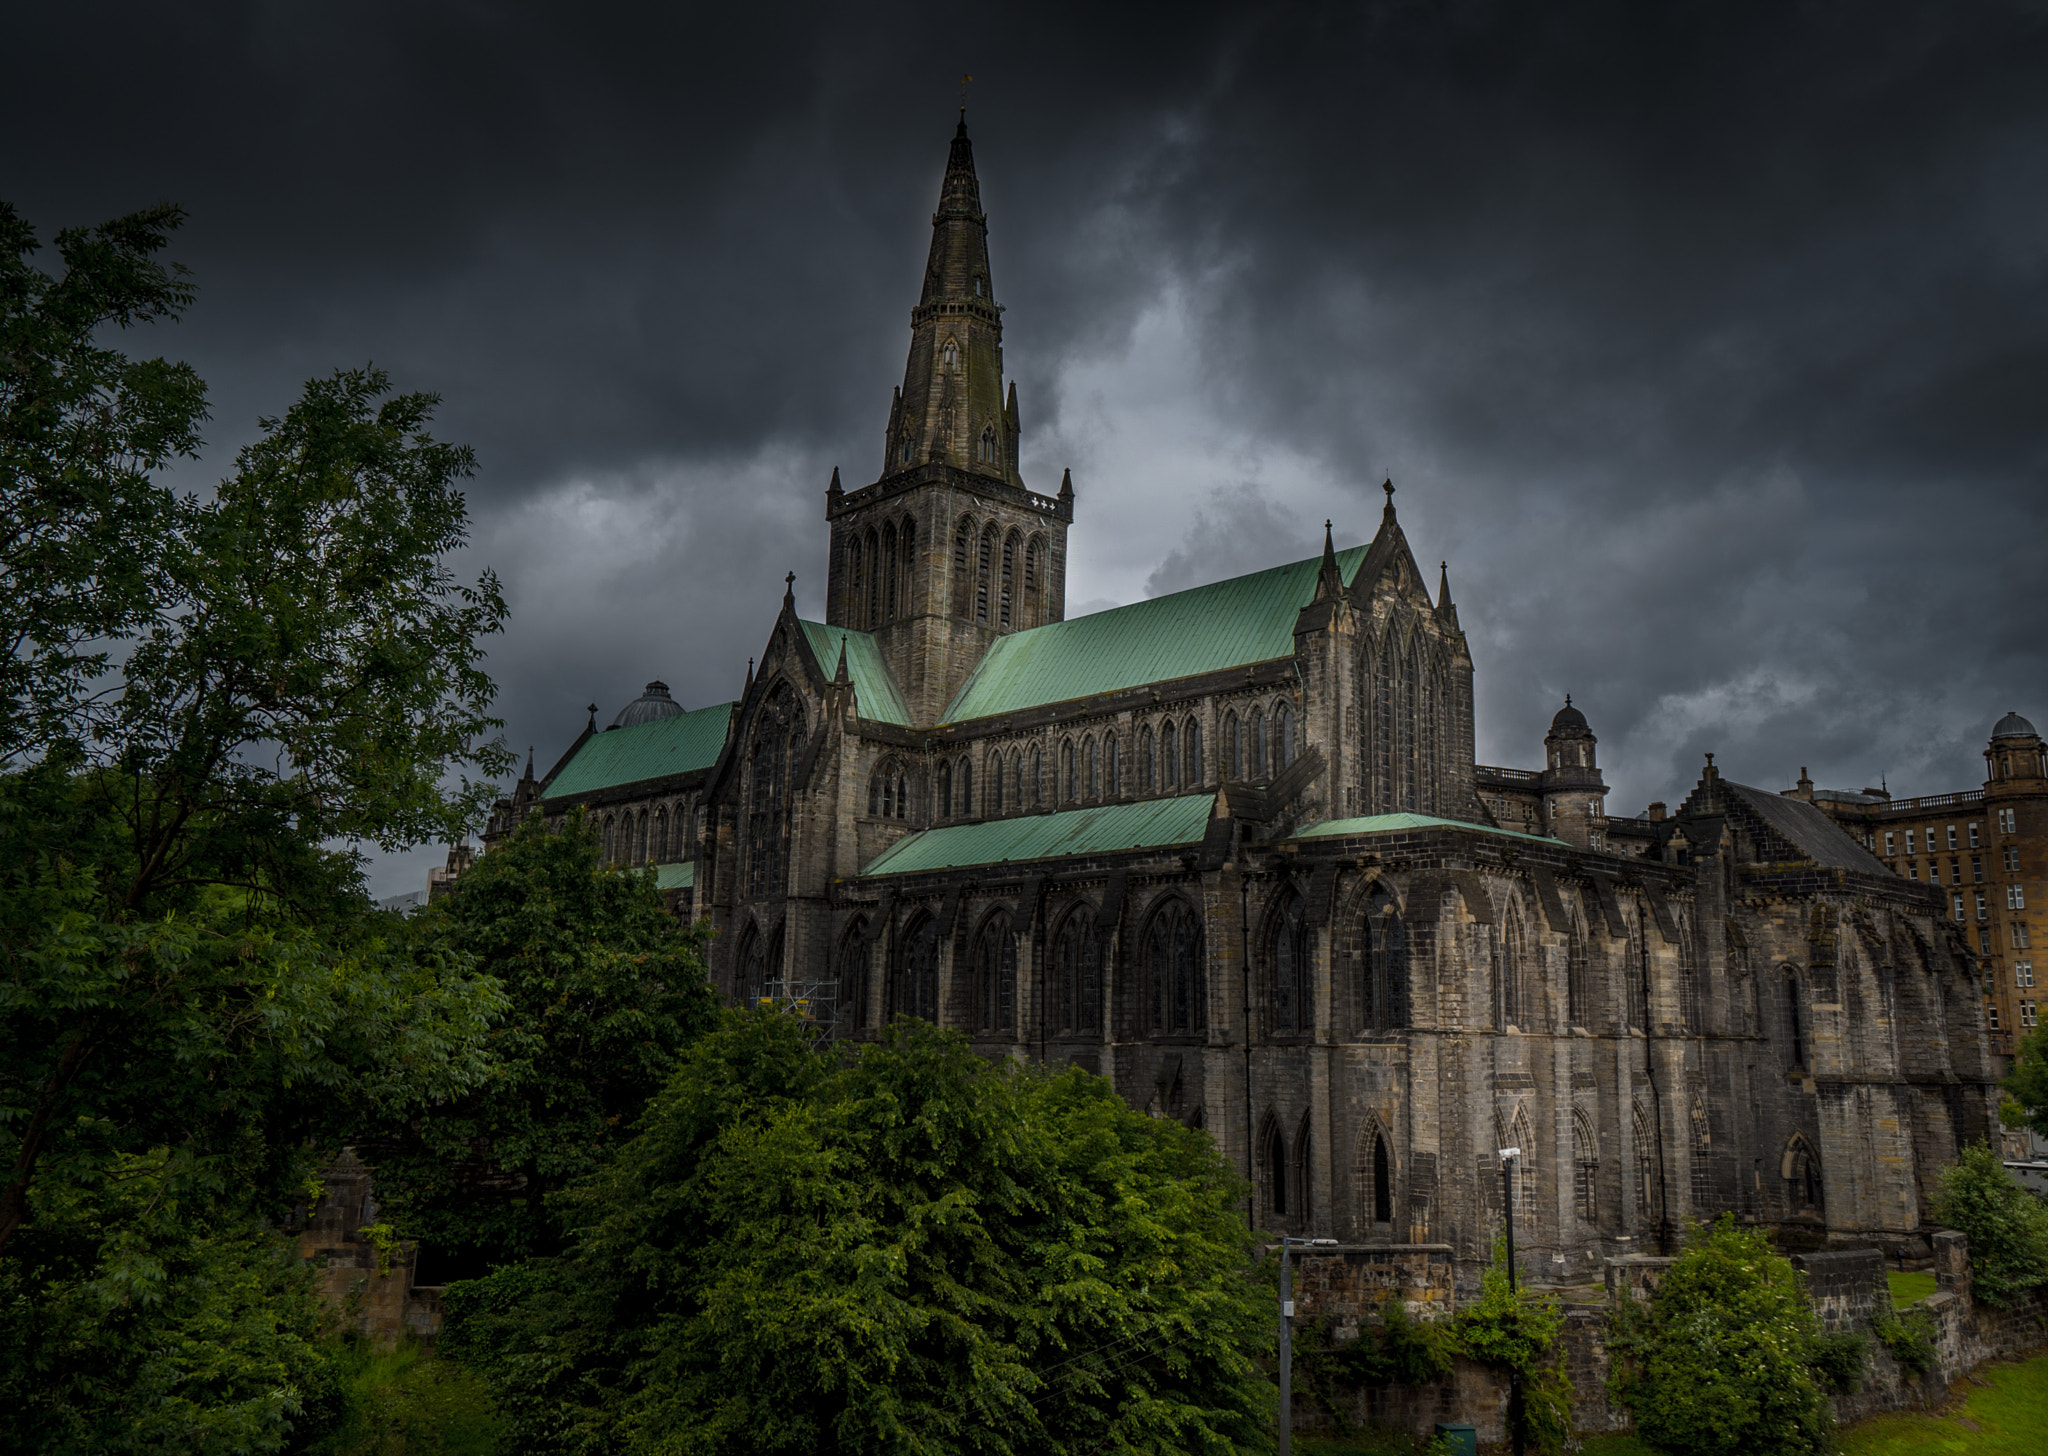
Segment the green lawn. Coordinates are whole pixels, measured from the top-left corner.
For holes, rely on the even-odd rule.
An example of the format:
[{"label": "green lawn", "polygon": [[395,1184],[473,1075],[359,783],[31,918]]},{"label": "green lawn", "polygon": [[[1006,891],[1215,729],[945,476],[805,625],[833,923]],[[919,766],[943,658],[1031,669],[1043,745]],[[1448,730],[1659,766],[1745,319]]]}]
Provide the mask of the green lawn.
[{"label": "green lawn", "polygon": [[1888,1271],[1887,1277],[1893,1302],[1896,1307],[1902,1309],[1937,1292],[1937,1282],[1933,1272],[1910,1272]]},{"label": "green lawn", "polygon": [[495,1456],[501,1445],[502,1423],[481,1381],[450,1363],[428,1356],[411,1344],[383,1352],[356,1344],[337,1354],[347,1412],[341,1427],[313,1449],[321,1456]]},{"label": "green lawn", "polygon": [[1967,1453],[1971,1456],[2036,1456],[2048,1447],[2048,1356],[2039,1356],[2020,1363],[1987,1367],[1977,1377],[1988,1381],[1986,1386],[1959,1385],[1956,1390],[1969,1392],[1960,1405],[1940,1414],[1899,1414],[1873,1418],[1843,1431],[1842,1456],[1932,1456],[1936,1453]]}]

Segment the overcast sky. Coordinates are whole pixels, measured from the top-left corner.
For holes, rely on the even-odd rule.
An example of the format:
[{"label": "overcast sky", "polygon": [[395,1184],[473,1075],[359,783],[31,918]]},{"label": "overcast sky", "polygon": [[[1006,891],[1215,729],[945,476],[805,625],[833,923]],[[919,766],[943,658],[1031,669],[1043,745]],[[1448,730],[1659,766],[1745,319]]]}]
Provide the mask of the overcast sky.
[{"label": "overcast sky", "polygon": [[[656,676],[690,706],[734,697],[794,569],[800,607],[821,614],[826,479],[873,480],[964,71],[1010,373],[1019,381],[1028,482],[1077,484],[1067,600],[1077,612],[1313,554],[1327,515],[1343,545],[1369,537],[1385,474],[1424,566],[1445,558],[1477,663],[1479,759],[1528,766],[1565,691],[1591,718],[1617,813],[1684,796],[1707,749],[1736,780],[1939,792],[1979,783],[1988,725],[2012,707],[2048,726],[2042,631],[2048,444],[2048,0],[1891,4],[1395,3],[1355,6],[729,6],[493,3],[155,4],[9,6],[0,71],[0,190],[46,234],[170,198],[192,214],[174,249],[203,290],[187,320],[131,342],[195,362],[213,386],[212,472],[312,374],[371,360],[443,399],[442,432],[478,449],[469,568],[500,572],[514,615],[491,655],[510,743],[552,763],[596,700],[605,720]],[[418,888],[428,852],[376,866],[378,893]]]}]

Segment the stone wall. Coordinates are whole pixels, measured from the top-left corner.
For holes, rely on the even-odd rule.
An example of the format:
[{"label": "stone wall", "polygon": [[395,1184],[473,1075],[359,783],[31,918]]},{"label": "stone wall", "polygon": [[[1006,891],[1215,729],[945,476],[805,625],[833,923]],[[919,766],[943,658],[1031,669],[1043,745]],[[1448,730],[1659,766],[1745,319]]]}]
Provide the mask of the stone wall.
[{"label": "stone wall", "polygon": [[342,1327],[386,1349],[407,1338],[430,1342],[441,1328],[441,1289],[414,1285],[418,1251],[415,1243],[401,1242],[383,1251],[361,1231],[377,1222],[377,1208],[371,1185],[371,1169],[350,1149],[346,1149],[322,1174],[322,1196],[303,1211],[297,1231],[298,1253],[314,1266],[322,1294]]},{"label": "stone wall", "polygon": [[[2018,1358],[2048,1346],[2048,1289],[2041,1289],[2010,1309],[1997,1309],[1972,1296],[1965,1235],[1945,1231],[1932,1236],[1938,1292],[1920,1302],[1936,1322],[1937,1366],[1922,1378],[1899,1367],[1872,1327],[1893,1312],[1884,1256],[1874,1248],[1793,1255],[1822,1326],[1831,1332],[1860,1331],[1869,1337],[1870,1352],[1860,1389],[1833,1399],[1837,1419],[1844,1424],[1889,1411],[1937,1406],[1947,1399],[1952,1384],[1989,1361]],[[1332,1317],[1331,1335],[1340,1342],[1355,1337],[1366,1322],[1397,1298],[1417,1318],[1446,1318],[1456,1306],[1455,1262],[1449,1245],[1408,1244],[1320,1249],[1299,1254],[1294,1283],[1298,1321]],[[1484,1443],[1505,1440],[1506,1381],[1493,1371],[1460,1358],[1449,1376],[1425,1386],[1341,1391],[1335,1416],[1312,1399],[1296,1399],[1295,1428],[1303,1433],[1327,1433],[1343,1425],[1388,1427],[1426,1436],[1436,1421],[1470,1421]],[[1648,1299],[1671,1258],[1626,1256],[1605,1260],[1605,1302],[1573,1302],[1570,1291],[1558,1291],[1566,1316],[1562,1350],[1576,1391],[1575,1424],[1583,1432],[1626,1431],[1630,1414],[1606,1398],[1610,1366],[1606,1343],[1610,1312],[1624,1298]]]}]

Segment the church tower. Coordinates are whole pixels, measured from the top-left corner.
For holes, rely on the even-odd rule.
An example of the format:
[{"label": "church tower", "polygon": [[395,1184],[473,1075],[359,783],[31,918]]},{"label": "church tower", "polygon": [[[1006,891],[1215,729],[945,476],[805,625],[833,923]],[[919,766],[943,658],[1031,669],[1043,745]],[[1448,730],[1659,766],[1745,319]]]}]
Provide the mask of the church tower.
[{"label": "church tower", "polygon": [[1063,619],[1066,531],[1072,520],[1073,487],[1067,479],[1056,497],[1026,488],[1018,469],[1021,422],[1014,382],[1005,393],[1002,371],[1002,308],[995,300],[986,225],[963,111],[948,157],[919,301],[911,313],[911,339],[904,380],[892,397],[879,479],[853,492],[843,492],[836,469],[826,497],[831,536],[827,621],[874,633],[917,724],[934,723],[991,641],[1003,634]]}]

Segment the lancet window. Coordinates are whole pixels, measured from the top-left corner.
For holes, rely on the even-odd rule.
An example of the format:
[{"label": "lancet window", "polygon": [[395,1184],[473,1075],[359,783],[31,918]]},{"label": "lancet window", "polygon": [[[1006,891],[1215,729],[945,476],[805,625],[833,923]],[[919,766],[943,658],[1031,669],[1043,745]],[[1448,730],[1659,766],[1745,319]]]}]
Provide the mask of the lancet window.
[{"label": "lancet window", "polygon": [[1145,940],[1152,1030],[1157,1035],[1197,1034],[1206,1028],[1206,1003],[1201,956],[1201,925],[1191,908],[1179,897],[1169,897],[1152,915]]}]

